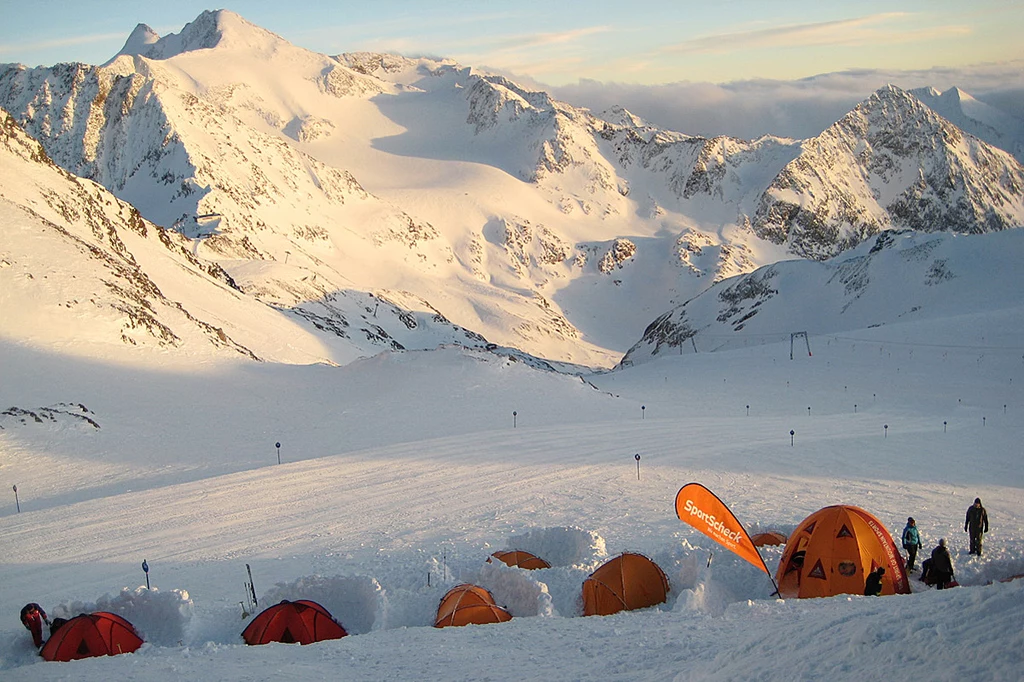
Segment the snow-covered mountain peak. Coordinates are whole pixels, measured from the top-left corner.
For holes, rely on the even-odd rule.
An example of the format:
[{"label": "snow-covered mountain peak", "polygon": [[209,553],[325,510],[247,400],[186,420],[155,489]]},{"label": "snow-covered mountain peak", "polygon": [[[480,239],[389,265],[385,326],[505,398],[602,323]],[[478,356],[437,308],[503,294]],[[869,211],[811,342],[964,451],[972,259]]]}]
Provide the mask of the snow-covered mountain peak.
[{"label": "snow-covered mountain peak", "polygon": [[160,36],[154,30],[144,23],[139,23],[129,36],[121,50],[109,61],[112,61],[122,55],[139,55],[144,53],[160,40]]},{"label": "snow-covered mountain peak", "polygon": [[[0,102],[65,170],[98,182],[153,221],[189,237],[195,255],[221,264],[242,290],[267,304],[287,308],[344,341],[345,350],[329,358],[344,363],[352,356],[346,324],[365,324],[374,345],[418,347],[426,338],[465,341],[461,330],[550,359],[609,366],[653,315],[697,294],[711,282],[793,255],[826,259],[883,229],[986,231],[1024,223],[1021,167],[966,135],[899,87],[886,87],[813,140],[703,138],[657,128],[617,106],[598,116],[531,87],[446,60],[368,53],[319,54],[294,45],[228,11],[204,12],[178,33],[160,38],[141,25],[109,66],[0,67]],[[376,321],[379,297],[390,302],[401,328]],[[436,321],[436,334],[421,333]]]},{"label": "snow-covered mountain peak", "polygon": [[803,142],[801,154],[781,171],[762,198],[753,222],[758,235],[788,245],[792,253],[821,260],[835,255],[878,232],[890,228],[977,233],[1020,226],[1024,208],[1024,168],[1006,152],[964,132],[913,95],[891,84],[877,91],[816,138]]},{"label": "snow-covered mountain peak", "polygon": [[614,125],[623,127],[640,129],[650,127],[641,117],[639,117],[618,104],[603,111],[597,115],[597,118]]},{"label": "snow-covered mountain peak", "polygon": [[258,53],[271,54],[280,46],[289,44],[277,35],[249,22],[239,15],[228,10],[207,10],[185,26],[179,33],[158,37],[148,27],[141,25],[135,29],[120,54],[137,54],[152,59],[163,60],[188,52],[214,48],[242,50],[252,50]]},{"label": "snow-covered mountain peak", "polygon": [[912,94],[930,108],[963,131],[969,133],[991,145],[998,147],[1010,153],[1019,161],[1024,162],[1024,121],[982,102],[958,87],[949,88],[945,93],[929,87],[912,90]]}]

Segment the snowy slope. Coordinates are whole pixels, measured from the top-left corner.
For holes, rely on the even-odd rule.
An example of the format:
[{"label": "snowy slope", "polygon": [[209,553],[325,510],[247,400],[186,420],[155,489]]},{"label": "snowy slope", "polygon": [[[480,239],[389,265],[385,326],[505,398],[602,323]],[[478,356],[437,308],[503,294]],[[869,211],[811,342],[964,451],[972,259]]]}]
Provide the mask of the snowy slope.
[{"label": "snowy slope", "polygon": [[[218,263],[245,292],[270,305],[290,309],[335,334],[382,299],[394,303],[397,316],[454,326],[435,335],[473,345],[463,332],[550,359],[601,367],[614,365],[651,317],[696,295],[711,283],[794,254],[824,258],[887,226],[979,231],[1021,224],[1020,165],[942,122],[918,117],[910,98],[896,106],[871,104],[889,97],[883,92],[851,113],[851,123],[811,141],[706,139],[654,128],[621,109],[596,115],[505,79],[446,61],[360,53],[331,56],[308,52],[228,11],[205,12],[179,32],[160,37],[143,24],[130,35],[122,52],[101,68],[77,64],[34,69],[9,64],[0,71],[0,101],[63,168],[101,183],[151,221],[194,238],[196,255]],[[902,157],[877,136],[905,120],[927,122],[911,137],[920,154]],[[398,327],[379,325],[399,346],[426,347]],[[946,175],[965,189],[944,190]]]},{"label": "snowy slope", "polygon": [[[344,363],[385,350],[420,347],[433,348],[448,342],[483,348],[485,339],[452,325],[411,295],[385,297],[329,290],[305,269],[284,263],[264,262],[236,268],[233,278],[218,264],[203,257],[194,240],[144,221],[135,209],[92,182],[75,177],[51,163],[38,143],[30,138],[1,110],[3,124],[0,160],[4,268],[0,273],[6,282],[0,298],[4,315],[3,337],[49,350],[57,348],[92,357],[105,357],[111,349],[139,346],[156,350],[184,346],[196,360],[222,349],[244,358],[304,364],[314,362]],[[246,291],[255,275],[308,302],[291,308],[292,298],[267,295],[259,298]]]},{"label": "snowy slope", "polygon": [[[887,232],[827,260],[780,260],[799,239],[775,243],[755,237],[754,213],[763,195],[810,206],[775,185],[785,167],[811,191],[857,185],[880,193],[858,207],[868,215],[908,189],[895,180],[947,163],[965,201],[979,202],[978,182],[994,197],[1019,168],[892,90],[881,93],[817,141],[705,139],[654,129],[624,110],[592,115],[505,80],[442,61],[375,55],[316,56],[224,11],[204,14],[178,34],[162,37],[141,26],[107,67],[4,68],[0,96],[17,114],[0,116],[0,490],[0,602],[0,680],[484,679],[509,675],[560,680],[882,680],[911,674],[929,679],[1018,680],[1024,648],[1024,580],[1001,581],[1024,573],[1021,442],[1024,429],[1024,312],[1019,273],[1024,233]],[[791,532],[811,512],[837,502],[864,507],[896,535],[910,514],[918,519],[926,549],[947,538],[961,588],[938,592],[912,579],[912,595],[781,601],[766,575],[675,518],[674,494],[691,480],[706,484],[730,506],[749,531]],[[44,664],[13,613],[32,600],[56,617],[109,609],[131,620],[148,642],[134,655]],[[672,588],[664,605],[606,617],[581,617],[581,583],[604,560],[623,551],[644,552],[666,571]],[[312,646],[242,644],[249,564],[260,606],[303,597],[321,602],[352,634]],[[508,624],[433,629],[440,596],[461,581],[481,584],[515,616]],[[968,556],[963,511],[979,495],[992,520],[983,558]],[[534,550],[554,565],[533,573],[486,562],[493,550]],[[656,315],[685,300],[656,321],[616,371],[582,372],[555,359],[610,365]],[[900,123],[936,134],[900,137],[917,155],[899,154],[877,134]],[[793,331],[806,331],[813,354],[789,351]],[[874,163],[852,167],[844,154],[861,144]],[[551,363],[486,341],[532,349]],[[761,552],[774,571],[783,549]],[[845,134],[869,121],[866,135]]]},{"label": "snowy slope", "polygon": [[698,296],[655,319],[623,358],[622,365],[638,364],[664,353],[688,353],[788,341],[793,332],[805,332],[816,336],[891,325],[903,321],[942,319],[966,310],[980,311],[1014,309],[1024,305],[1024,296],[1015,273],[1024,254],[1024,232],[1017,230],[987,235],[924,234],[911,231],[888,231],[829,261],[783,261],[716,284]]},{"label": "snowy slope", "polygon": [[1012,115],[978,100],[959,88],[955,87],[942,92],[932,88],[917,88],[909,92],[941,116],[962,130],[994,146],[1009,152],[1019,161],[1024,160],[1024,121]]},{"label": "snowy slope", "polygon": [[[9,616],[0,627],[0,674],[4,679],[259,680],[298,675],[359,680],[488,677],[498,668],[563,680],[766,679],[884,679],[905,670],[909,650],[915,674],[937,679],[1016,680],[1024,619],[1024,583],[997,581],[1024,571],[1024,518],[1019,505],[1024,479],[1018,460],[1024,398],[1020,340],[1024,321],[1019,307],[810,338],[816,354],[789,361],[787,343],[660,359],[583,381],[463,350],[387,353],[343,367],[224,363],[205,369],[152,365],[150,371],[0,344],[5,375],[0,404],[20,407],[0,414],[0,483],[19,487],[21,513],[10,496],[0,507],[4,577],[0,588]],[[853,503],[877,515],[894,535],[910,513],[918,519],[927,548],[948,537],[962,588],[938,593],[915,581],[912,595],[877,598],[846,596],[815,600],[773,600],[769,578],[676,519],[672,502],[678,488],[696,479],[713,489],[749,529],[790,532],[806,515],[827,504]],[[27,601],[38,601],[52,616],[110,609],[134,622],[149,642],[136,654],[61,664],[41,663],[13,612]],[[622,551],[643,551],[667,571],[672,585],[668,604],[609,617],[579,618],[580,583],[603,560]],[[341,640],[307,646],[241,644],[244,565],[250,564],[261,607],[283,599],[312,598],[324,604],[353,634]],[[515,615],[507,624],[436,630],[430,624],[443,591],[465,580],[484,585]],[[967,558],[962,514],[974,496],[982,496],[993,522],[983,559]],[[485,563],[490,552],[515,546],[545,555],[554,567],[533,573]],[[72,416],[71,402],[83,404],[95,427]],[[143,588],[142,559],[147,560],[154,592]],[[764,559],[774,570],[781,548],[767,548]]]},{"label": "snowy slope", "polygon": [[787,244],[792,252],[803,257],[823,259],[837,254],[882,230],[908,228],[925,231],[952,231],[971,234],[1019,227],[1024,221],[1024,170],[1011,155],[966,134],[906,92],[890,85],[878,92],[816,138],[804,142],[802,152],[780,172],[760,200],[752,226],[761,237]]}]

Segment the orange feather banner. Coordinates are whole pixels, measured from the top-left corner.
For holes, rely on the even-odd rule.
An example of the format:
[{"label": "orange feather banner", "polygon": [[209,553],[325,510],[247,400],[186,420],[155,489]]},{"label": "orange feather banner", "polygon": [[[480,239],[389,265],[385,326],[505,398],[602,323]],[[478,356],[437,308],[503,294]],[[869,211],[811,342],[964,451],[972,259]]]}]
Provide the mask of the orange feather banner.
[{"label": "orange feather banner", "polygon": [[676,511],[679,518],[766,573],[771,577],[771,573],[743,526],[731,511],[715,494],[699,483],[690,483],[680,488],[675,500]]}]

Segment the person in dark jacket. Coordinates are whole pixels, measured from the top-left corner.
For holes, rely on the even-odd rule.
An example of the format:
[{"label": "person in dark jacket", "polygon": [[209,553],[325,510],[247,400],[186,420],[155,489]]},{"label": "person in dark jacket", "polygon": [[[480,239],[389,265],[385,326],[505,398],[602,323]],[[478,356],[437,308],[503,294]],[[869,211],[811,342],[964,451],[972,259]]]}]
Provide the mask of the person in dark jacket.
[{"label": "person in dark jacket", "polygon": [[970,543],[970,554],[975,554],[981,557],[983,536],[989,529],[986,509],[982,505],[980,498],[976,498],[972,506],[968,508],[965,519],[964,530],[969,533]]},{"label": "person in dark jacket", "polygon": [[914,571],[916,556],[922,545],[919,532],[914,517],[909,517],[906,525],[903,531],[902,540],[903,547],[908,553],[907,571],[910,572]]},{"label": "person in dark jacket", "polygon": [[67,619],[59,617],[55,617],[50,623],[49,629],[51,638],[56,632],[60,628],[67,623]]},{"label": "person in dark jacket", "polygon": [[44,622],[49,623],[46,613],[37,603],[29,603],[22,607],[20,617],[23,624],[32,634],[34,644],[37,648],[43,646],[42,626]]},{"label": "person in dark jacket", "polygon": [[931,572],[932,561],[929,557],[922,562],[921,567],[922,568],[920,579],[927,585],[935,584]]},{"label": "person in dark jacket", "polygon": [[947,547],[945,538],[941,538],[939,542],[938,546],[933,549],[931,555],[930,577],[934,582],[938,589],[944,589],[946,584],[954,580],[954,571],[950,554]]},{"label": "person in dark jacket", "polygon": [[882,588],[882,577],[885,573],[884,567],[880,567],[869,574],[866,580],[865,590],[864,592],[865,596],[880,596]]}]

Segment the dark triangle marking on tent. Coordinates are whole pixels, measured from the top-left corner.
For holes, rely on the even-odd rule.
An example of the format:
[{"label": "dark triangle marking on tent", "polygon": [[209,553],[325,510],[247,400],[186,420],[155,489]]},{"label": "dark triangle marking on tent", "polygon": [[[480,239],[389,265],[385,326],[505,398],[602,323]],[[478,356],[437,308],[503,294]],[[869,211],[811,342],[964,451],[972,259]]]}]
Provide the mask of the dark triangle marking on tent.
[{"label": "dark triangle marking on tent", "polygon": [[853,537],[853,534],[844,523],[836,535],[836,539],[837,538]]},{"label": "dark triangle marking on tent", "polygon": [[813,534],[814,531],[817,524],[817,521],[815,521],[810,524],[804,530],[805,534],[809,535]]},{"label": "dark triangle marking on tent", "polygon": [[91,652],[87,643],[84,639],[80,641],[77,651],[78,654],[84,656],[89,656]]},{"label": "dark triangle marking on tent", "polygon": [[826,575],[821,560],[818,560],[812,569],[808,574],[808,577],[813,578],[822,579],[826,579]]},{"label": "dark triangle marking on tent", "polygon": [[294,643],[296,641],[289,628],[285,628],[281,636],[280,642],[285,643]]}]

